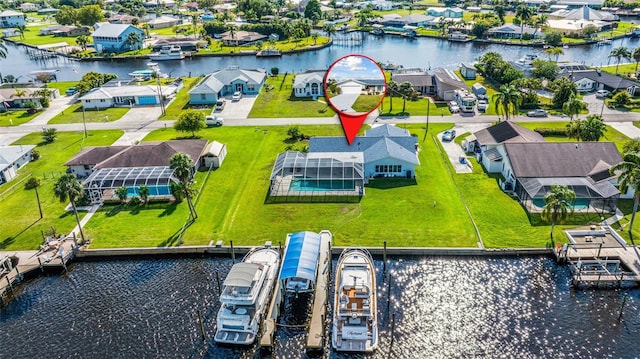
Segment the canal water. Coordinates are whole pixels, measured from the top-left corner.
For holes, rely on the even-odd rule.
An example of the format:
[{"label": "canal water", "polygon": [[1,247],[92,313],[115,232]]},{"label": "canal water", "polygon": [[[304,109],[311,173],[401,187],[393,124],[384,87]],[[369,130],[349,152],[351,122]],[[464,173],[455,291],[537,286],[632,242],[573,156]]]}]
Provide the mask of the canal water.
[{"label": "canal water", "polygon": [[[334,45],[320,50],[284,56],[280,58],[257,58],[253,56],[218,57],[199,57],[177,61],[160,61],[160,70],[173,76],[193,76],[200,75],[231,66],[238,66],[242,68],[264,68],[268,70],[273,67],[278,67],[281,72],[300,72],[310,69],[325,69],[338,58],[355,53],[365,54],[382,63],[393,62],[408,68],[433,69],[437,67],[456,69],[461,62],[472,62],[485,53],[491,51],[500,53],[505,60],[513,61],[533,52],[542,58],[546,58],[542,48],[535,48],[494,44],[466,43],[456,43],[438,39],[427,38],[409,39],[397,36],[378,37],[367,34],[350,35],[341,33],[336,35]],[[0,72],[5,75],[23,76],[22,80],[32,78],[31,72],[44,69],[49,70],[59,70],[57,76],[59,81],[72,81],[79,80],[83,74],[90,71],[114,73],[123,78],[128,78],[128,73],[146,68],[147,60],[79,61],[70,60],[62,57],[48,60],[30,60],[26,52],[27,48],[7,43],[8,56],[0,62]],[[564,49],[565,54],[559,57],[559,61],[572,61],[594,66],[599,66],[616,63],[614,59],[608,57],[614,47],[624,46],[631,50],[640,45],[640,38],[625,38],[613,41],[612,45],[602,46],[581,46]],[[364,41],[351,41],[349,36],[363,36]]]},{"label": "canal water", "polygon": [[[380,346],[374,354],[355,357],[390,358],[638,358],[638,338],[640,331],[640,289],[606,290],[576,290],[571,288],[568,269],[545,257],[498,258],[426,257],[391,257],[388,271],[391,276],[390,302],[387,282],[382,273],[382,261],[376,260]],[[20,286],[14,297],[0,309],[0,358],[62,357],[69,358],[268,358],[255,347],[241,349],[217,346],[213,341],[216,314],[219,307],[217,299],[216,270],[223,280],[232,264],[228,258],[169,259],[75,262],[67,274],[36,278]],[[298,328],[278,329],[274,358],[304,358],[304,333]],[[352,357],[334,353],[327,347],[324,352],[309,357],[347,358]],[[198,310],[202,313],[207,339],[201,340],[197,317]],[[390,312],[395,316],[395,332],[392,346]],[[621,321],[617,319],[625,297],[627,298]],[[293,315],[305,310],[298,305]]]}]

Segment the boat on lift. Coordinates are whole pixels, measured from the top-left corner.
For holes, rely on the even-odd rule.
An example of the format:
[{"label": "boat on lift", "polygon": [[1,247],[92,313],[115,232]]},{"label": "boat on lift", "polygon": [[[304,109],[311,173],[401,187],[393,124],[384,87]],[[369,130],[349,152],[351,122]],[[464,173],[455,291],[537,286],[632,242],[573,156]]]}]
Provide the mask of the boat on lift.
[{"label": "boat on lift", "polygon": [[151,60],[157,61],[174,60],[181,60],[185,58],[185,55],[180,46],[176,45],[164,45],[159,51],[150,53],[148,56]]}]

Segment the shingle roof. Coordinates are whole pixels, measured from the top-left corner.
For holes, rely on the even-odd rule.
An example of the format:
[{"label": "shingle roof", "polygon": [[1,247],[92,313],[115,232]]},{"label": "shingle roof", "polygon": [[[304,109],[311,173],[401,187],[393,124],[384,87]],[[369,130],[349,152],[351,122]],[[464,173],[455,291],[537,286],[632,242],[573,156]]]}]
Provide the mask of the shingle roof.
[{"label": "shingle roof", "polygon": [[393,125],[387,124],[382,125],[373,127],[365,132],[365,136],[368,137],[409,137],[410,133],[405,129]]},{"label": "shingle roof", "polygon": [[509,121],[504,121],[500,123],[474,133],[477,140],[480,145],[497,144],[511,142],[545,142],[543,136],[536,132],[525,128]]},{"label": "shingle roof", "polygon": [[640,88],[640,83],[618,76],[610,74],[601,70],[599,74],[597,70],[588,70],[584,71],[580,71],[566,72],[561,75],[570,79],[574,82],[578,81],[584,78],[587,78],[596,82],[603,84],[608,87],[614,89],[624,89],[635,86]]},{"label": "shingle roof", "polygon": [[425,72],[426,73],[402,74],[393,74],[392,79],[399,84],[405,82],[410,82],[414,86],[433,86],[433,79],[431,75]]},{"label": "shingle roof", "polygon": [[206,77],[196,86],[189,92],[194,94],[205,93],[211,93],[213,92],[218,93],[226,85],[228,85],[237,80],[244,82],[248,84],[258,85],[262,83],[266,77],[266,73],[261,70],[250,70],[234,68],[220,70],[210,74]]},{"label": "shingle roof", "polygon": [[107,146],[103,147],[85,147],[71,159],[65,163],[66,166],[83,165],[94,165],[101,162],[122,151],[125,149],[129,148],[129,146]]},{"label": "shingle roof", "polygon": [[168,166],[170,157],[174,154],[179,152],[188,154],[196,164],[206,147],[207,140],[174,140],[176,141],[156,142],[144,142],[126,149],[99,163],[95,167],[96,169],[105,168],[138,167]]},{"label": "shingle roof", "polygon": [[544,143],[506,143],[505,148],[515,176],[519,177],[587,177],[591,174],[601,180],[602,170],[607,166],[611,167],[623,160],[614,143],[610,142],[582,142]]},{"label": "shingle roof", "polygon": [[106,23],[102,25],[92,33],[92,37],[117,37],[121,35],[124,31],[130,27],[132,27],[141,32],[144,31],[139,29],[134,26],[127,24],[116,24]]}]

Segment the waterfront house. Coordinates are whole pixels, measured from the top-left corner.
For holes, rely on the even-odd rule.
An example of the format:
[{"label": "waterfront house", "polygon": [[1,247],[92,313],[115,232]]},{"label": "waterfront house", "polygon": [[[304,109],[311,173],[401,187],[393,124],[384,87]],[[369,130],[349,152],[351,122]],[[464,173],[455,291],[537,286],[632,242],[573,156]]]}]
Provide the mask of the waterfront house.
[{"label": "waterfront house", "polygon": [[37,12],[40,15],[50,15],[54,14],[58,12],[58,9],[54,8],[44,8],[37,10]]},{"label": "waterfront house", "polygon": [[0,184],[10,181],[17,176],[18,170],[32,159],[31,154],[36,145],[19,145],[17,146],[0,146]]},{"label": "waterfront house", "polygon": [[0,12],[0,27],[4,28],[19,27],[25,25],[25,17],[24,13],[11,10],[4,10]]},{"label": "waterfront house", "polygon": [[350,146],[344,136],[330,137],[312,137],[309,141],[309,149],[307,153],[295,151],[282,153],[277,156],[270,178],[270,196],[318,196],[329,191],[332,196],[362,196],[364,192],[364,184],[376,177],[392,177],[415,178],[415,166],[420,164],[417,153],[417,137],[410,135],[408,131],[392,125],[381,125],[366,131],[364,136],[357,136]]},{"label": "waterfront house", "polygon": [[198,50],[198,41],[192,39],[176,38],[168,38],[166,39],[161,39],[156,42],[152,47],[153,51],[157,51],[161,50],[163,46],[180,46],[182,51],[197,52]]},{"label": "waterfront house", "polygon": [[585,70],[564,72],[559,76],[568,78],[575,83],[580,92],[588,92],[600,90],[606,90],[611,92],[620,91],[627,91],[631,96],[635,96],[640,88],[640,82],[635,81],[605,72],[598,70],[590,70]]},{"label": "waterfront house", "polygon": [[87,26],[76,26],[70,25],[72,26],[62,26],[54,30],[49,33],[56,37],[75,37],[83,35],[90,35],[90,28]]},{"label": "waterfront house", "polygon": [[549,20],[593,20],[609,22],[617,21],[618,17],[611,13],[604,11],[599,11],[592,8],[584,4],[582,7],[574,9],[567,9],[559,10],[552,12],[549,16]]},{"label": "waterfront house", "polygon": [[436,85],[433,76],[428,73],[429,72],[423,71],[425,72],[405,73],[392,74],[392,80],[399,84],[401,84],[405,82],[409,82],[414,90],[415,91],[423,95],[431,95],[436,93]]},{"label": "waterfront house", "polygon": [[212,156],[206,163],[204,157],[213,155],[226,154],[226,145],[210,147],[207,140],[174,140],[161,142],[144,142],[131,146],[119,146],[85,147],[65,164],[71,173],[84,180],[83,183],[92,203],[98,203],[106,199],[115,199],[114,190],[123,186],[127,188],[130,195],[139,195],[140,186],[148,186],[150,197],[171,197],[170,184],[178,181],[169,165],[170,157],[177,153],[187,154],[194,161],[194,166],[191,170],[192,174],[200,167],[207,163],[211,166]]},{"label": "waterfront house", "polygon": [[427,15],[437,17],[442,17],[446,19],[462,19],[464,11],[461,8],[457,7],[452,8],[448,7],[428,7],[426,13]]},{"label": "waterfront house", "polygon": [[39,5],[30,2],[27,2],[20,4],[18,7],[19,10],[23,12],[33,12],[38,10],[39,9]]},{"label": "waterfront house", "polygon": [[66,27],[62,25],[49,25],[51,26],[46,26],[42,28],[39,29],[39,34],[43,36],[48,35],[52,35],[54,31],[55,31],[64,27]]},{"label": "waterfront house", "polygon": [[433,75],[435,80],[436,88],[436,93],[439,98],[446,101],[450,101],[455,99],[455,90],[469,90],[469,88],[453,71],[446,69],[442,68],[438,68],[434,70]]},{"label": "waterfront house", "polygon": [[587,6],[593,9],[601,9],[603,5],[604,1],[602,0],[558,0],[551,7],[552,8],[555,6],[566,6],[567,9],[573,9],[580,8],[586,5]]},{"label": "waterfront house", "polygon": [[[92,35],[95,51],[98,53],[109,52],[118,53],[142,48],[142,43],[145,36],[144,31],[132,25],[124,24],[114,24],[108,23],[102,25],[94,31]],[[139,34],[140,42],[132,45],[128,43],[128,35],[135,32]]]},{"label": "waterfront house", "polygon": [[391,1],[383,0],[375,0],[370,2],[371,5],[374,10],[384,11],[388,11],[398,7],[400,6],[395,4]]},{"label": "waterfront house", "polygon": [[326,72],[325,70],[310,70],[296,75],[293,85],[293,93],[294,97],[301,98],[311,97],[314,101],[319,97],[324,96],[324,79]]},{"label": "waterfront house", "polygon": [[[21,109],[33,104],[37,107],[41,107],[40,98],[37,94],[37,91],[41,89],[37,87],[26,87],[22,88],[0,88],[0,111],[6,111],[12,109]],[[57,97],[58,94],[56,89],[54,96]],[[15,95],[21,92],[25,92],[19,96]]]},{"label": "waterfront house", "polygon": [[208,75],[199,82],[189,93],[190,100],[188,104],[195,105],[199,105],[204,104],[208,105],[215,104],[218,99],[238,91],[246,95],[257,95],[266,80],[266,74],[264,70],[259,69],[255,70],[241,69],[234,67],[225,69],[214,72]]},{"label": "waterfront house", "polygon": [[251,32],[239,30],[232,34],[228,31],[221,34],[221,39],[225,46],[240,46],[254,43],[258,41],[263,41],[269,37],[255,32]]},{"label": "waterfront house", "polygon": [[107,19],[109,23],[116,24],[132,24],[133,20],[135,19],[139,19],[135,16],[134,16],[126,14],[114,14]]},{"label": "waterfront house", "polygon": [[182,23],[182,20],[172,17],[166,16],[162,16],[148,21],[149,28],[152,29],[158,29],[171,27],[176,26]]},{"label": "waterfront house", "polygon": [[463,62],[462,62],[460,67],[460,71],[463,78],[466,79],[476,79],[477,70],[474,64]]},{"label": "waterfront house", "polygon": [[166,86],[146,85],[122,85],[110,86],[106,85],[92,90],[79,98],[84,109],[101,109],[118,106],[151,105],[156,105],[161,104],[161,101],[166,101],[173,97],[180,87],[173,84]]},{"label": "waterfront house", "polygon": [[535,28],[530,27],[525,25],[522,29],[519,25],[515,25],[511,23],[508,23],[501,26],[492,28],[487,31],[488,36],[496,38],[505,39],[519,39],[522,33],[532,36],[536,38],[540,38],[544,36],[542,32]]},{"label": "waterfront house", "polygon": [[592,26],[597,28],[599,32],[604,31],[610,29],[612,25],[610,22],[606,22],[597,20],[566,20],[563,19],[559,20],[547,20],[548,28],[556,30],[563,33],[564,35],[575,34],[581,34],[584,28],[588,26]]},{"label": "waterfront house", "polygon": [[2,37],[4,38],[18,36],[20,35],[20,33],[19,29],[13,28],[2,29]]},{"label": "waterfront house", "polygon": [[174,0],[151,0],[149,1],[143,2],[143,6],[147,8],[154,8],[163,7],[167,9],[176,9],[177,7],[177,2]]}]

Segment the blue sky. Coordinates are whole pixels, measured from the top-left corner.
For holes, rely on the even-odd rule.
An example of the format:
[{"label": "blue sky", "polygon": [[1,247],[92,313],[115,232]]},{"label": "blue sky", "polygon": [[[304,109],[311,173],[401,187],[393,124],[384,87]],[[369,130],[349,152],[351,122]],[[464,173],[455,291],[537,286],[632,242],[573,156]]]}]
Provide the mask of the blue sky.
[{"label": "blue sky", "polygon": [[384,79],[384,75],[377,64],[368,58],[358,55],[350,55],[343,58],[334,64],[331,68],[328,75],[327,79],[335,79],[337,82],[349,79]]}]

